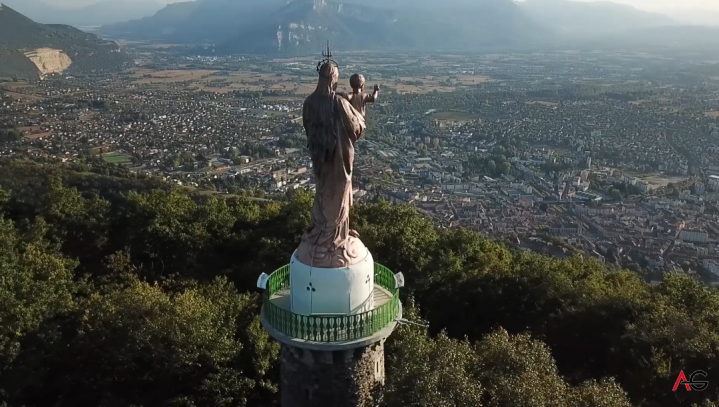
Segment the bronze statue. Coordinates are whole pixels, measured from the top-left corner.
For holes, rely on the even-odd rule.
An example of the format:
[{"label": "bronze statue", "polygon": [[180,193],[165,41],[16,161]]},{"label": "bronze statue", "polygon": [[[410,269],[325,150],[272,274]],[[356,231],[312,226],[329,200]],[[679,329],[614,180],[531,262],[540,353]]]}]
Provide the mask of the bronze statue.
[{"label": "bronze statue", "polygon": [[352,178],[354,155],[354,144],[362,135],[365,128],[365,118],[345,99],[336,93],[339,76],[339,69],[336,63],[330,59],[329,46],[324,59],[318,66],[319,79],[316,90],[305,100],[303,108],[303,123],[306,133],[316,181],[316,191],[312,214],[312,222],[302,237],[302,241],[296,252],[296,256],[299,261],[309,266],[323,268],[338,268],[350,266],[363,260],[367,255],[367,250],[360,240],[357,232],[349,229],[349,211],[353,201],[352,190]]},{"label": "bronze statue", "polygon": [[379,95],[379,85],[374,85],[373,94],[368,94],[364,92],[365,80],[364,76],[360,74],[355,74],[350,77],[350,85],[353,90],[352,94],[342,93],[338,94],[346,99],[347,99],[360,114],[364,117],[366,117],[366,103],[374,103],[377,99]]}]

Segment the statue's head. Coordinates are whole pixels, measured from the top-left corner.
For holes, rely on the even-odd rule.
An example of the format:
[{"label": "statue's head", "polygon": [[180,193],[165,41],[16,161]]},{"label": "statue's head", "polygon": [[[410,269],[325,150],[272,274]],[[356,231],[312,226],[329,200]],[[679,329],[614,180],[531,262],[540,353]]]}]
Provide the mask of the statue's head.
[{"label": "statue's head", "polygon": [[365,79],[363,75],[359,74],[355,74],[351,76],[350,80],[350,84],[352,88],[353,89],[357,89],[361,90],[365,85]]},{"label": "statue's head", "polygon": [[338,84],[339,74],[339,70],[337,65],[334,61],[326,60],[320,66],[318,70],[320,77],[320,83],[325,82],[329,82],[328,84],[333,91],[337,88]]}]

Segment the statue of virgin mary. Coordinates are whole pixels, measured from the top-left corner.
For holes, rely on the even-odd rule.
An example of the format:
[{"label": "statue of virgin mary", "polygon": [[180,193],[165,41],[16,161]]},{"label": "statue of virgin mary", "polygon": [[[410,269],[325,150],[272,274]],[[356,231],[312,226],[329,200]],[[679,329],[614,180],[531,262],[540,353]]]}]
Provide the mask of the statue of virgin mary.
[{"label": "statue of virgin mary", "polygon": [[340,70],[335,62],[327,58],[318,66],[319,80],[315,91],[305,100],[303,108],[303,123],[306,133],[316,181],[316,191],[312,214],[312,222],[304,234],[300,245],[296,252],[296,258],[301,262],[312,267],[327,268],[340,268],[350,266],[359,262],[367,256],[367,249],[359,239],[359,235],[349,227],[349,211],[353,203],[352,178],[354,155],[354,144],[362,135],[366,126],[364,118],[347,100],[336,94]]}]

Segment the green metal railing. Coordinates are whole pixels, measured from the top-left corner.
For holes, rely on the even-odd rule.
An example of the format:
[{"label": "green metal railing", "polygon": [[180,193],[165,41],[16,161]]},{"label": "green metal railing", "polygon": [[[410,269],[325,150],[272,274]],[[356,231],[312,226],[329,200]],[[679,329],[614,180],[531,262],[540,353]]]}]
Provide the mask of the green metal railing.
[{"label": "green metal railing", "polygon": [[326,343],[352,341],[371,336],[383,329],[396,320],[400,311],[399,291],[393,272],[382,265],[375,263],[375,283],[389,291],[392,297],[388,302],[370,311],[354,315],[342,316],[324,316],[318,315],[308,316],[295,314],[276,305],[269,299],[279,291],[290,288],[290,278],[289,265],[284,266],[271,274],[264,294],[262,312],[266,322],[282,334],[295,338],[309,341]]}]

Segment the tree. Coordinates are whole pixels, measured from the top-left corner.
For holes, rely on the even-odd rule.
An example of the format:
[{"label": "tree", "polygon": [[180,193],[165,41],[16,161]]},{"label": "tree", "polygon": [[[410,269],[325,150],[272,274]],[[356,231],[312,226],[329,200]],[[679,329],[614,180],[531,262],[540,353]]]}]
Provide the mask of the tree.
[{"label": "tree", "polygon": [[22,140],[23,134],[21,131],[14,128],[9,129],[0,129],[0,144],[4,143],[8,143],[15,142]]},{"label": "tree", "polygon": [[487,163],[487,171],[492,175],[496,174],[497,168],[496,162],[495,161],[490,159]]},{"label": "tree", "polygon": [[[13,379],[7,372],[21,352],[23,343],[30,334],[43,330],[44,325],[71,311],[74,306],[73,294],[81,285],[73,281],[73,270],[77,263],[60,255],[55,248],[42,239],[44,223],[40,222],[32,226],[27,234],[20,234],[10,221],[4,219],[0,215],[0,367],[0,383],[6,379]],[[4,388],[0,385],[0,398]]]},{"label": "tree", "polygon": [[[428,336],[426,330],[414,326],[404,325],[397,331],[388,343],[387,391],[383,405],[388,407],[399,406],[505,406],[530,407],[546,405],[573,407],[587,406],[631,407],[623,391],[610,380],[598,383],[591,381],[576,387],[569,386],[560,377],[549,350],[546,346],[527,335],[512,336],[500,329],[486,336],[479,342],[474,344],[466,340],[454,340],[442,332],[435,338]],[[408,316],[416,320],[419,314],[409,301]]]},{"label": "tree", "polygon": [[505,174],[510,174],[511,172],[511,165],[510,163],[505,161],[505,162],[502,163],[499,168],[500,174],[504,175]]},{"label": "tree", "polygon": [[[259,201],[246,197],[213,197],[171,188],[152,179],[89,176],[84,172],[96,165],[89,161],[82,165],[38,167],[17,162],[0,166],[0,182],[13,193],[3,193],[0,242],[0,400],[13,405],[230,405],[269,406],[277,404],[277,347],[260,328],[255,283],[257,275],[285,265],[310,220],[313,196],[301,191],[273,201]],[[718,372],[719,294],[689,276],[668,274],[660,286],[647,285],[641,276],[580,256],[562,260],[512,249],[467,230],[440,229],[409,205],[382,203],[353,206],[350,220],[377,261],[406,276],[407,285],[402,290],[405,318],[430,322],[430,329],[402,325],[387,341],[387,405],[574,406],[625,406],[627,396],[636,406],[704,406],[719,398],[719,388],[710,387],[702,392],[669,392],[680,370]]]},{"label": "tree", "polygon": [[103,254],[98,255],[87,250],[88,246],[102,250],[107,241],[106,233],[108,225],[107,215],[110,208],[109,202],[94,195],[87,200],[76,188],[64,188],[61,178],[53,177],[49,179],[46,193],[41,198],[37,215],[47,221],[49,225],[47,236],[51,241],[62,245],[62,251],[71,257],[80,259],[83,266],[97,265]]},{"label": "tree", "polygon": [[[203,286],[192,283],[172,289],[171,282],[160,285],[149,285],[129,276],[121,286],[103,293],[94,293],[81,304],[74,320],[68,323],[77,329],[76,334],[67,340],[65,351],[53,354],[45,362],[63,369],[45,378],[45,394],[32,394],[29,382],[19,393],[27,403],[45,405],[53,400],[63,400],[64,405],[101,405],[105,404],[156,405],[183,403],[206,405],[249,405],[257,389],[278,353],[278,345],[267,345],[267,335],[259,329],[255,297],[249,294],[238,295],[227,281],[220,279],[209,285]],[[277,389],[269,387],[270,394]]]}]

